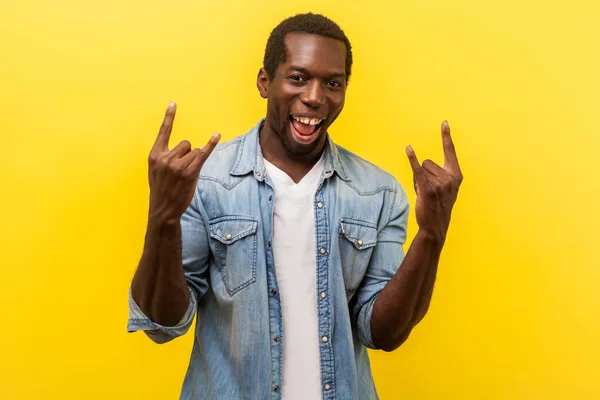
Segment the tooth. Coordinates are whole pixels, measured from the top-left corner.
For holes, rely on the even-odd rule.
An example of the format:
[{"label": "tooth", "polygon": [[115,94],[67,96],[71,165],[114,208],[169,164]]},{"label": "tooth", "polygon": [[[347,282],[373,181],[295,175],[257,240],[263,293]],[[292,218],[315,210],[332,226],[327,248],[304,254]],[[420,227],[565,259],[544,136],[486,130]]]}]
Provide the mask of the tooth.
[{"label": "tooth", "polygon": [[318,118],[299,117],[293,116],[293,119],[303,124],[310,125],[314,126],[315,125],[319,124],[322,120]]}]

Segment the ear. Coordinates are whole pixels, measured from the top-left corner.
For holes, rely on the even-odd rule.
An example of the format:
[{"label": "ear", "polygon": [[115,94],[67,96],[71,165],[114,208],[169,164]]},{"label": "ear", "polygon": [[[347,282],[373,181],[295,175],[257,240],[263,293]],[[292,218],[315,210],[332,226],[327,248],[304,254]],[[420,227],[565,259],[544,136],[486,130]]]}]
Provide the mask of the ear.
[{"label": "ear", "polygon": [[265,70],[264,68],[261,68],[258,73],[257,80],[257,87],[259,91],[261,97],[265,99],[267,98],[268,90],[270,81],[268,75]]}]

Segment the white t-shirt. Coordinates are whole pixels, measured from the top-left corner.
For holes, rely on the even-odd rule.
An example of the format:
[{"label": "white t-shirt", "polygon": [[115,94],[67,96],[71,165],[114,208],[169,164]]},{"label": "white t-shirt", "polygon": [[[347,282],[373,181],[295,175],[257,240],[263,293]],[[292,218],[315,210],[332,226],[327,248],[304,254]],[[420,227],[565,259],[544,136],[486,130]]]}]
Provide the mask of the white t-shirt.
[{"label": "white t-shirt", "polygon": [[281,394],[283,400],[304,400],[321,399],[319,337],[317,312],[316,259],[314,197],[325,164],[322,157],[302,180],[297,184],[284,172],[265,160],[266,170],[271,179],[275,191],[273,248],[275,267],[282,309],[283,331],[283,356]]}]

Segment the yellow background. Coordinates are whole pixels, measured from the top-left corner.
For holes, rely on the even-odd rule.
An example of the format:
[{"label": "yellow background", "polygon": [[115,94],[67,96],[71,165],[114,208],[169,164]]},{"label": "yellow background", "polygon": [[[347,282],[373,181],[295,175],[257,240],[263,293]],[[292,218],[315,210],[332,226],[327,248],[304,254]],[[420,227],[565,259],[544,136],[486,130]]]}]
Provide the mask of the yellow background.
[{"label": "yellow background", "polygon": [[[508,0],[487,3],[476,0],[385,2],[306,1],[302,2],[254,1],[17,1],[2,1],[0,8],[0,190],[0,399],[177,399],[191,347],[191,334],[165,346],[154,345],[141,334],[126,334],[127,290],[142,249],[148,198],[146,158],[169,100],[180,104],[172,143],[186,138],[201,146],[215,130],[227,140],[247,131],[264,115],[265,105],[254,86],[269,31],[285,16],[310,10],[328,15],[341,25],[354,45],[355,65],[344,112],[331,131],[336,141],[393,173],[405,186],[414,205],[411,173],[403,148],[411,143],[421,160],[429,157],[441,163],[440,121],[449,119],[465,177],[442,260],[431,311],[404,346],[392,354],[371,353],[375,378],[382,399],[600,399],[600,274],[598,225],[600,94],[600,7],[596,1],[573,0],[568,2]],[[417,228],[411,212],[410,238]]]}]

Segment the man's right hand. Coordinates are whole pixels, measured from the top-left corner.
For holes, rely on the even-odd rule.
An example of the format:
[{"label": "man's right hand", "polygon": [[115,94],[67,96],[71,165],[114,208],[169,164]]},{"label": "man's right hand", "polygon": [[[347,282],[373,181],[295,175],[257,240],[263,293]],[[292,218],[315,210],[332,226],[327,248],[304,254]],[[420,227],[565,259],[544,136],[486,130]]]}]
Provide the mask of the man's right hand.
[{"label": "man's right hand", "polygon": [[149,174],[150,198],[149,219],[161,223],[171,223],[178,222],[192,200],[201,168],[221,138],[219,133],[214,134],[205,147],[192,149],[190,142],[185,140],[169,151],[168,144],[176,111],[176,103],[170,102],[164,120],[161,126],[156,140],[149,156]]}]

